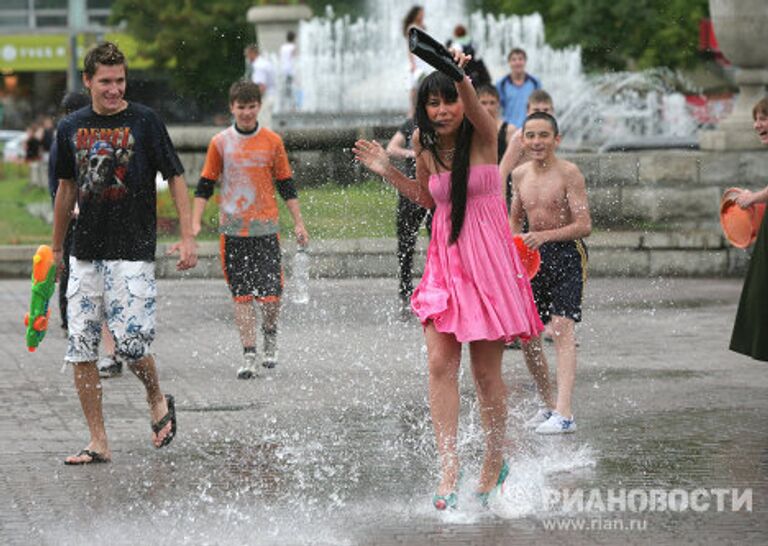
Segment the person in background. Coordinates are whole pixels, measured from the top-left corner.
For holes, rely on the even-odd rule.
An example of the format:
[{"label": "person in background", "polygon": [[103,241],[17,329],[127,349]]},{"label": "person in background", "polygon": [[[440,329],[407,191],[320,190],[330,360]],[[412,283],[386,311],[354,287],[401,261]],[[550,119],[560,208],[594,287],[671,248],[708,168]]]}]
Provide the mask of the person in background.
[{"label": "person in background", "polygon": [[254,45],[250,44],[245,47],[243,52],[245,68],[244,71],[243,79],[247,81],[252,81],[253,69],[253,63],[256,59],[256,49]]},{"label": "person in background", "polygon": [[[738,307],[729,349],[759,361],[768,361],[768,298],[768,220],[764,216],[751,256]],[[762,145],[768,145],[768,98],[762,98],[753,108],[753,127]],[[768,204],[768,186],[759,191],[742,190],[736,198],[736,204],[745,209],[759,203]]]},{"label": "person in background", "polygon": [[[71,250],[72,235],[76,213],[76,209],[73,213],[73,220],[68,227],[66,233],[63,245],[63,259],[62,266],[58,273],[59,279],[59,291],[58,298],[62,329],[67,330],[67,300],[66,295],[69,276],[69,258]],[[82,92],[69,92],[63,97],[60,108],[64,117],[74,112],[90,105],[90,98]],[[59,186],[59,181],[55,173],[58,146],[54,137],[49,154],[48,175],[48,186],[53,206]]]},{"label": "person in background", "polygon": [[[507,194],[507,205],[510,209],[512,194],[512,171],[528,160],[523,143],[522,130],[518,127],[508,139],[505,151],[501,157],[499,168],[502,180],[506,181]],[[539,89],[532,92],[528,100],[526,115],[536,112],[543,112],[555,116],[555,111],[552,97],[545,90]],[[545,342],[554,343],[551,323],[547,323],[541,337]],[[507,346],[512,349],[521,349],[522,345],[517,340]]]},{"label": "person in background", "polygon": [[480,57],[473,44],[465,26],[459,24],[454,28],[453,37],[449,39],[446,45],[449,49],[457,50],[471,57],[465,68],[465,72],[469,76],[473,85],[477,90],[481,87],[492,85],[491,77],[484,62]]},{"label": "person in background", "polygon": [[[493,85],[484,85],[477,88],[478,98],[481,104],[492,117],[496,120],[498,133],[497,142],[498,157],[502,158],[507,148],[508,144],[515,130],[515,128],[501,118],[500,113],[499,93]],[[511,202],[511,178],[502,178],[505,188],[505,200],[508,210]]]},{"label": "person in background", "polygon": [[[523,143],[521,128],[513,129],[512,135],[509,139],[500,161],[500,173],[502,179],[509,178],[513,170],[523,163],[527,160]],[[536,112],[543,112],[555,117],[555,110],[552,97],[545,90],[539,89],[532,92],[529,97],[526,108],[526,116]]]},{"label": "person in background", "polygon": [[409,35],[409,31],[411,27],[415,26],[423,30],[427,30],[424,23],[424,8],[419,5],[413,5],[409,10],[404,18],[402,28],[406,43],[408,58],[409,77],[408,78],[409,100],[409,108],[408,117],[412,118],[414,114],[417,92],[420,84],[423,79],[432,69],[428,64],[418,57],[412,54],[408,45]]},{"label": "person in background", "polygon": [[274,97],[275,79],[275,71],[273,65],[261,51],[257,45],[252,44],[248,46],[249,54],[253,57],[252,66],[251,81],[259,87],[261,95],[261,105],[258,123],[263,127],[272,128],[272,114]]},{"label": "person in background", "polygon": [[576,372],[575,324],[582,320],[582,296],[586,281],[587,251],[582,239],[591,234],[591,220],[584,177],[576,165],[557,157],[555,151],[561,139],[555,118],[545,112],[535,112],[526,118],[522,128],[524,145],[529,160],[515,170],[512,177],[514,186],[513,199],[509,217],[512,232],[520,235],[527,247],[540,251],[541,263],[538,273],[530,280],[534,298],[542,322],[552,324],[557,361],[557,398],[553,401],[549,384],[547,362],[538,336],[522,341],[525,361],[535,380],[544,405],[525,425],[540,434],[559,434],[576,432],[576,424],[572,410],[572,398]]},{"label": "person in background", "polygon": [[293,111],[296,107],[295,92],[294,86],[295,84],[297,51],[297,47],[295,43],[296,36],[294,31],[288,31],[286,35],[286,42],[282,44],[279,51],[280,65],[280,71],[283,89],[282,90],[283,110]]},{"label": "person in background", "polygon": [[[417,204],[398,192],[398,199],[396,219],[398,246],[397,253],[399,268],[399,287],[398,292],[400,301],[399,312],[400,320],[405,321],[413,317],[410,301],[413,291],[412,273],[415,247],[422,222],[425,221],[428,233],[431,229],[431,215],[429,210]],[[412,144],[412,138],[415,127],[414,119],[407,119],[388,143],[386,150],[390,157],[401,159],[404,165],[403,173],[410,178],[416,178],[416,162]]]},{"label": "person in background", "polygon": [[279,215],[276,193],[280,194],[292,216],[297,243],[303,247],[309,243],[309,235],[302,219],[298,194],[281,136],[257,123],[261,102],[260,87],[252,82],[237,81],[229,89],[229,107],[234,119],[233,125],[215,135],[211,140],[195,194],[192,227],[194,235],[200,232],[204,208],[218,181],[221,195],[219,226],[222,267],[234,302],[235,320],[243,349],[243,364],[237,372],[238,379],[252,379],[258,375],[257,322],[254,302],[258,303],[262,317],[263,348],[261,366],[272,370],[278,363],[277,349],[278,325],[283,289],[283,281],[279,235]]},{"label": "person in background", "polygon": [[[511,174],[514,169],[526,161],[525,149],[523,145],[522,130],[507,123],[508,129],[508,134],[503,149],[500,135],[500,175],[503,181],[506,181],[507,193],[507,204],[509,208],[511,202],[512,186]],[[554,116],[554,105],[551,97],[546,91],[539,89],[532,92],[527,102],[526,116],[536,112],[544,112]]]},{"label": "person in background", "polygon": [[539,80],[526,72],[527,54],[522,48],[513,48],[508,55],[508,63],[510,67],[510,73],[499,80],[496,85],[499,95],[503,118],[516,128],[520,128],[526,117],[527,104],[530,94],[534,91],[541,88],[541,84]]},{"label": "person in background", "polygon": [[42,145],[40,132],[41,126],[36,122],[29,125],[26,131],[27,136],[24,147],[25,155],[25,163],[33,163],[41,160],[42,156]]},{"label": "person in background", "polygon": [[54,122],[52,116],[45,116],[42,121],[41,128],[41,146],[44,160],[48,161],[52,145],[55,132]]}]

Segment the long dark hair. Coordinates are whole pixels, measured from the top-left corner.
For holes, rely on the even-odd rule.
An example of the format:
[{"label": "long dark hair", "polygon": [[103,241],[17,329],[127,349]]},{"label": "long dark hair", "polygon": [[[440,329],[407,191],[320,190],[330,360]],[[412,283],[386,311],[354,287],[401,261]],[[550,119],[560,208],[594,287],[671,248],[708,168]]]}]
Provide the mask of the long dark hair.
[{"label": "long dark hair", "polygon": [[453,102],[459,99],[455,84],[448,76],[436,71],[427,76],[423,81],[418,90],[415,116],[416,124],[420,131],[419,140],[422,148],[430,151],[438,164],[451,172],[451,232],[449,244],[455,243],[458,238],[462,228],[465,216],[471,144],[474,131],[474,127],[465,116],[462,122],[456,139],[454,156],[450,165],[446,165],[440,157],[437,148],[437,136],[435,130],[426,112],[426,105],[431,96],[438,96],[449,102]]},{"label": "long dark hair", "polygon": [[409,10],[404,18],[403,23],[403,35],[408,37],[408,32],[409,28],[413,25],[418,17],[419,13],[423,11],[423,7],[419,5],[413,5]]}]

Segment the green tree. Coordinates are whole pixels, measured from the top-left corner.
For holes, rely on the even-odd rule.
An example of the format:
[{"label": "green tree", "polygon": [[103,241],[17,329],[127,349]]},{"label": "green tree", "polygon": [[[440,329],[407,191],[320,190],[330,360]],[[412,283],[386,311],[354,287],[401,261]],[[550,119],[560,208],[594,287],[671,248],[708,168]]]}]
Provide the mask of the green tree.
[{"label": "green tree", "polygon": [[[247,9],[260,4],[299,4],[299,1],[235,0],[116,0],[112,7],[111,23],[126,25],[126,31],[139,41],[139,54],[153,62],[156,70],[169,77],[178,94],[194,101],[204,112],[220,110],[229,85],[244,74],[244,47],[255,40],[254,26],[246,20]],[[362,4],[359,0],[311,0],[306,2],[316,14],[323,14],[326,4],[332,4],[337,15],[350,14],[354,16],[361,14]]]},{"label": "green tree", "polygon": [[156,70],[166,72],[180,95],[193,98],[205,110],[210,110],[213,106],[222,104],[229,85],[244,74],[243,48],[255,40],[254,26],[246,22],[246,11],[254,4],[253,0],[218,0],[214,2],[206,0],[116,0],[112,7],[111,19],[114,24],[125,22],[127,31],[139,41],[139,54],[153,61]]},{"label": "green tree", "polygon": [[556,47],[577,44],[582,47],[585,65],[590,69],[608,69],[647,68],[659,66],[674,68],[685,68],[697,63],[698,24],[700,20],[708,16],[708,0],[474,0],[475,7],[494,13],[518,14],[541,13],[544,19],[548,43]]}]

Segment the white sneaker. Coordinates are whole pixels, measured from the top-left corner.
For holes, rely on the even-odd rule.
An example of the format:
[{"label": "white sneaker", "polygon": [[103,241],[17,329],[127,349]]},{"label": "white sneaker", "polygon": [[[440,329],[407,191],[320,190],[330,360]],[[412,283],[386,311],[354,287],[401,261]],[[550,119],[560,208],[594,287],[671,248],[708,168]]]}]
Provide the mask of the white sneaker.
[{"label": "white sneaker", "polygon": [[576,424],[572,415],[570,419],[567,419],[557,412],[553,411],[550,417],[543,423],[538,426],[535,430],[536,433],[548,435],[557,434],[574,433],[577,429]]},{"label": "white sneaker", "polygon": [[528,429],[532,429],[536,428],[540,425],[547,421],[552,415],[552,410],[545,408],[540,408],[536,413],[536,414],[529,419],[524,423],[524,427]]},{"label": "white sneaker", "polygon": [[273,354],[266,354],[262,362],[262,366],[267,369],[273,369],[277,366],[278,362],[278,354],[276,350]]},{"label": "white sneaker", "polygon": [[244,355],[245,364],[238,370],[237,377],[239,379],[251,379],[257,376],[257,355],[254,353],[249,353]]}]

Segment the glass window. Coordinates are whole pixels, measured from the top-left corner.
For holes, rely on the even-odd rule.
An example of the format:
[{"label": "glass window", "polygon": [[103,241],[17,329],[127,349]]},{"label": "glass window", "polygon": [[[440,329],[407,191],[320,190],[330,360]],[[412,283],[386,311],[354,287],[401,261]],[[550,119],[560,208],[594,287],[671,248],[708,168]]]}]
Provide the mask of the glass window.
[{"label": "glass window", "polygon": [[36,18],[36,27],[66,27],[68,23],[66,15],[43,15],[45,16],[38,15]]},{"label": "glass window", "polygon": [[109,19],[109,14],[104,15],[90,14],[89,17],[89,24],[96,26],[106,26]]},{"label": "glass window", "polygon": [[29,7],[29,0],[3,0],[1,4],[0,12],[7,10],[16,10],[20,9],[27,10]]},{"label": "glass window", "polygon": [[2,15],[2,12],[0,12],[0,27],[29,27],[29,22],[28,17],[24,16],[10,16]]},{"label": "glass window", "polygon": [[114,0],[87,0],[87,5],[88,9],[99,9],[97,8],[111,9]]},{"label": "glass window", "polygon": [[35,0],[34,5],[36,9],[45,9],[54,8],[63,9],[67,9],[68,5],[68,0]]}]

